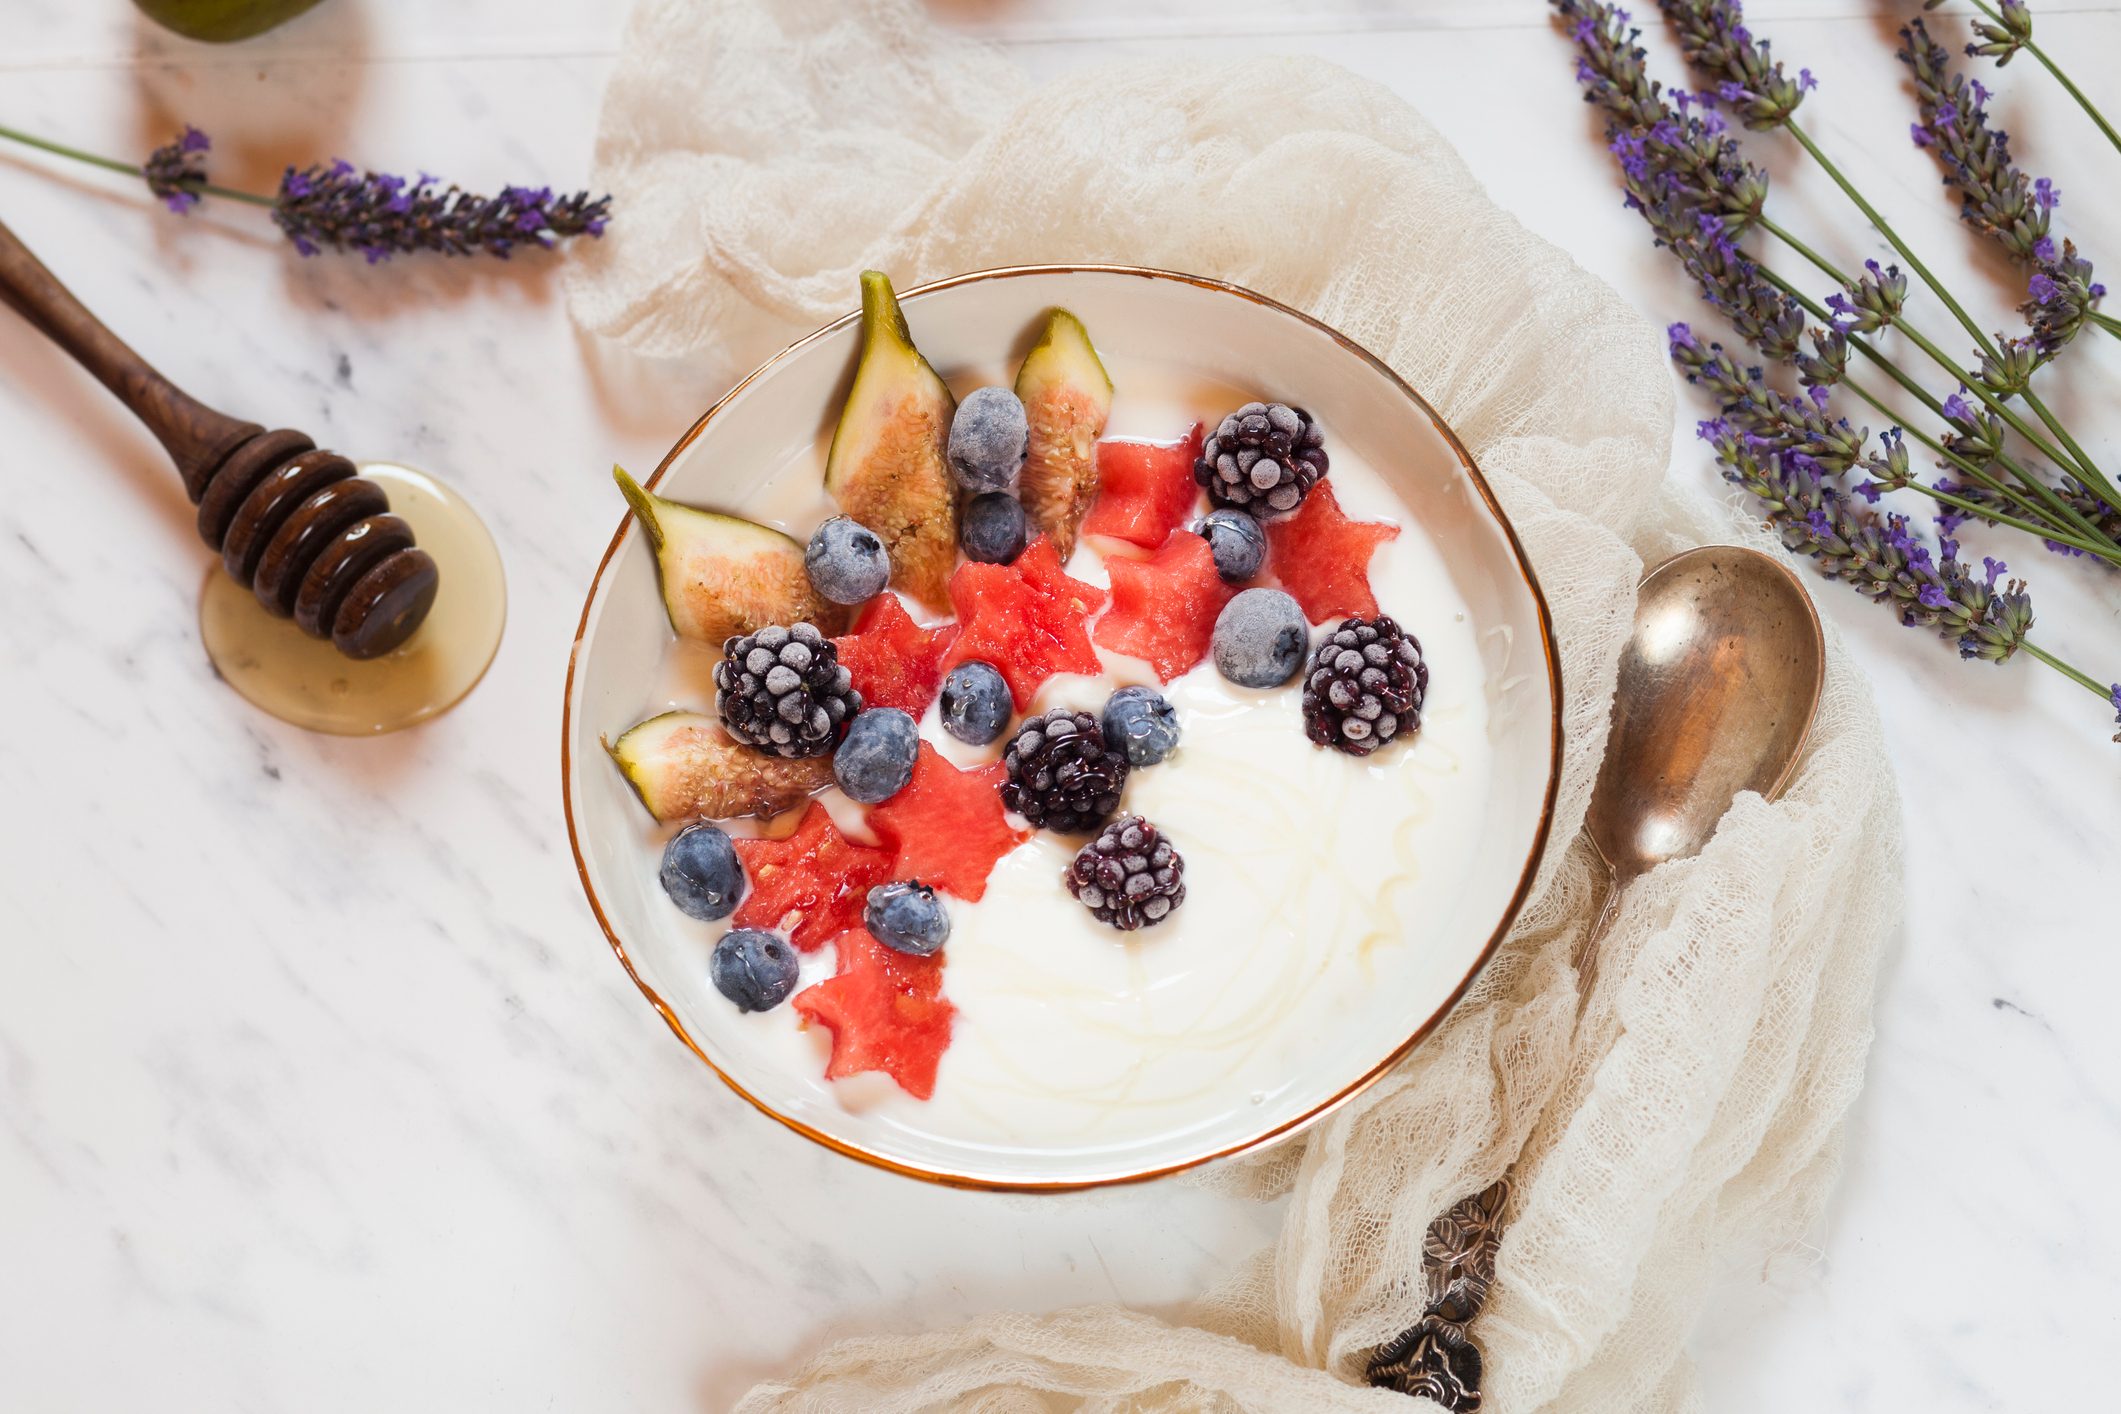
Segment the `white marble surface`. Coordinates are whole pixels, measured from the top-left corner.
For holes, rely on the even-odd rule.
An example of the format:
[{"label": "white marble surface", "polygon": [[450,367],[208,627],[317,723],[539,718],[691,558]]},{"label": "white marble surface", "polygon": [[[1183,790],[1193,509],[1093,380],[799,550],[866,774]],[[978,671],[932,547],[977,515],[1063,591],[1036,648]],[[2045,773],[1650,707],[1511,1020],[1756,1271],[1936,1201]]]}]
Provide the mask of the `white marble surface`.
[{"label": "white marble surface", "polygon": [[[297,261],[250,210],[171,219],[115,177],[0,152],[0,213],[129,339],[211,403],[311,430],[330,446],[433,466],[486,507],[512,574],[512,624],[493,673],[464,708],[416,733],[360,743],[303,736],[257,715],[217,684],[195,645],[191,602],[206,561],[158,448],[99,390],[12,319],[0,318],[0,682],[0,1405],[10,1409],[722,1409],[746,1383],[840,1333],[925,1327],[998,1306],[1046,1307],[1113,1296],[1154,1307],[1198,1289],[1266,1240],[1274,1212],[1172,1185],[1045,1203],[953,1194],[882,1176],[819,1152],[743,1108],[667,1036],[614,965],[577,891],[559,812],[555,739],[561,675],[582,589],[618,514],[604,475],[612,459],[647,465],[718,386],[641,387],[600,372],[568,325],[547,261],[492,268]],[[1715,1410],[2096,1407],[2112,1400],[2104,1353],[2121,1330],[2121,1040],[2110,850],[2121,834],[2120,764],[2095,701],[2037,669],[1973,669],[1845,593],[1823,596],[1877,682],[1907,800],[1909,926],[1882,993],[1870,1083],[1850,1127],[1846,1181],[1810,1245],[1732,1274],[1697,1341]],[[217,176],[267,187],[282,160],[334,153],[483,184],[580,178],[622,8],[599,0],[338,1],[251,47],[205,50],[146,29],[119,0],[0,0],[0,121],[135,155],[187,118],[214,133]],[[1315,50],[1396,87],[1439,122],[1505,204],[1664,319],[1695,312],[1676,275],[1618,203],[1538,0],[1348,0],[1297,9],[1268,0],[935,0],[939,15],[1004,41],[1041,77],[1118,52]],[[1827,83],[1814,110],[1826,139],[2000,321],[2008,298],[1901,137],[1910,112],[1887,51],[1900,6],[1760,0],[1753,21]],[[2029,163],[2059,180],[2067,228],[2121,253],[2121,168],[2025,61],[2009,70],[2001,110]],[[2121,670],[2121,601],[2093,575],[2024,553],[2050,642],[2108,677]],[[2039,5],[2041,32],[2114,105],[2121,4]],[[2101,449],[2121,449],[2109,350],[2065,402]],[[1793,177],[1780,200],[1851,255],[1869,248],[1817,184]],[[1711,482],[1707,458],[1682,441],[1677,474]]]}]

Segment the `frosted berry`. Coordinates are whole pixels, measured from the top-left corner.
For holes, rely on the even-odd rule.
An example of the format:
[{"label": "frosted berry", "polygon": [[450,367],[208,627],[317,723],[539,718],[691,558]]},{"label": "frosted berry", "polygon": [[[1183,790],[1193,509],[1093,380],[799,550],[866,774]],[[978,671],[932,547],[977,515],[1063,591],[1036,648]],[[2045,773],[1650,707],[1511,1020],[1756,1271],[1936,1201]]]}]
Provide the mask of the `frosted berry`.
[{"label": "frosted berry", "polygon": [[1180,733],[1177,711],[1161,694],[1146,686],[1127,686],[1116,691],[1108,700],[1100,719],[1107,745],[1124,754],[1132,768],[1160,764],[1177,745]]},{"label": "frosted berry", "polygon": [[983,563],[1012,564],[1026,546],[1029,534],[1027,516],[1017,498],[1005,492],[989,492],[972,497],[965,505],[960,518],[960,544],[968,559]]},{"label": "frosted berry", "polygon": [[660,883],[674,904],[687,916],[702,921],[718,921],[734,911],[744,886],[744,873],[732,843],[725,832],[712,824],[695,823],[678,832],[665,847],[659,873]]},{"label": "frosted berry", "polygon": [[1003,803],[1033,825],[1060,833],[1083,833],[1095,828],[1117,809],[1129,768],[1126,755],[1107,746],[1099,720],[1087,713],[1057,707],[1022,724],[1003,755],[1008,779],[1001,789]]},{"label": "frosted berry", "polygon": [[1184,861],[1158,828],[1139,816],[1128,815],[1110,822],[1093,841],[1080,850],[1063,875],[1065,886],[1098,920],[1125,932],[1162,923],[1185,901]]},{"label": "frosted berry", "polygon": [[1229,414],[1205,441],[1194,475],[1217,506],[1244,510],[1263,520],[1292,513],[1330,466],[1321,430],[1306,411],[1283,404],[1252,402]]},{"label": "frosted berry", "polygon": [[956,482],[969,492],[1006,491],[1014,486],[1025,461],[1028,447],[1028,420],[1022,403],[1010,389],[998,386],[977,388],[960,403],[953,418],[946,449],[947,459]]},{"label": "frosted berry", "polygon": [[932,955],[946,943],[951,929],[950,917],[935,890],[916,881],[904,880],[878,885],[868,892],[863,921],[869,932],[880,942],[900,952],[920,956]]},{"label": "frosted berry", "polygon": [[833,758],[835,780],[849,797],[863,804],[877,805],[897,794],[910,782],[919,744],[918,725],[910,714],[897,708],[877,708],[856,715]]},{"label": "frosted berry", "polygon": [[808,543],[805,554],[805,567],[814,589],[827,600],[844,606],[864,603],[885,589],[890,573],[889,556],[881,539],[866,527],[846,516],[833,516],[818,527]]},{"label": "frosted berry", "polygon": [[972,745],[986,745],[997,739],[1008,726],[1014,707],[1006,679],[992,664],[979,660],[969,660],[954,667],[942,683],[939,705],[942,727],[954,738]]},{"label": "frosted berry", "polygon": [[1241,591],[1224,606],[1215,623],[1211,651],[1218,670],[1227,680],[1244,687],[1271,688],[1287,681],[1301,667],[1310,631],[1301,607],[1293,597],[1280,589],[1257,588]]},{"label": "frosted berry", "polygon": [[1385,615],[1374,619],[1348,618],[1317,644],[1306,671],[1302,701],[1306,735],[1312,742],[1356,756],[1366,756],[1394,740],[1417,732],[1429,676],[1418,641]]},{"label": "frosted berry", "polygon": [[1225,508],[1213,511],[1200,522],[1197,532],[1208,541],[1218,574],[1225,582],[1236,584],[1247,582],[1259,573],[1267,552],[1266,536],[1258,521],[1244,511]]},{"label": "frosted berry", "polygon": [[786,627],[776,625],[729,639],[715,671],[716,709],[726,730],[737,742],[788,758],[820,756],[832,752],[846,723],[860,711],[862,701],[832,643],[808,622]]},{"label": "frosted berry", "polygon": [[794,991],[799,971],[795,948],[778,934],[758,929],[733,929],[718,941],[710,960],[710,976],[716,988],[743,1012],[771,1011]]}]

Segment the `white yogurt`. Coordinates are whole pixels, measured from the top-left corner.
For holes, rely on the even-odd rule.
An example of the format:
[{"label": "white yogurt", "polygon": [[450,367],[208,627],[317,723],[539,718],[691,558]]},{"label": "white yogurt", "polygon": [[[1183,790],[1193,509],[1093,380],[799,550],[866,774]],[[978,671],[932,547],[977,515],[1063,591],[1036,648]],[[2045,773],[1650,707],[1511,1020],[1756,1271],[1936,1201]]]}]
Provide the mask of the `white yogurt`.
[{"label": "white yogurt", "polygon": [[[1344,1030],[1356,1010],[1396,1005],[1423,945],[1425,922],[1447,909],[1481,830],[1491,753],[1480,656],[1464,606],[1432,545],[1379,476],[1337,443],[1326,427],[1333,488],[1351,518],[1394,521],[1401,534],[1378,549],[1368,569],[1380,606],[1420,639],[1431,673],[1421,732],[1362,761],[1312,746],[1303,735],[1297,683],[1261,692],[1232,686],[1207,662],[1161,689],[1180,713],[1181,745],[1165,763],[1132,773],[1123,806],[1163,828],[1186,863],[1187,902],[1158,926],[1123,934],[1097,922],[1061,885],[1061,873],[1084,840],[1039,832],[997,864],[981,902],[954,900],[943,991],[959,1010],[932,1100],[915,1101],[879,1075],[823,1084],[840,1103],[926,1134],[975,1142],[1076,1148],[1128,1142],[1268,1100]],[[1174,438],[1256,395],[1144,367],[1115,365],[1116,400],[1107,436]],[[820,493],[823,446],[783,471],[750,510],[802,537],[833,509]],[[776,1061],[821,1076],[830,1038],[787,1007],[744,1019]],[[1115,686],[1156,681],[1142,662],[1100,650],[1106,673],[1050,679],[1032,710],[1064,705],[1096,713]],[[672,654],[665,707],[711,710],[713,653],[682,644]],[[995,760],[1004,742],[973,748],[946,736],[931,708],[922,734],[960,765]],[[1082,546],[1068,571],[1093,584],[1108,582],[1097,546]],[[830,791],[826,801],[844,827],[862,837],[861,808]],[[804,959],[803,986],[832,973],[829,947]],[[698,928],[701,968],[719,930]],[[643,840],[646,869],[662,834]]]}]

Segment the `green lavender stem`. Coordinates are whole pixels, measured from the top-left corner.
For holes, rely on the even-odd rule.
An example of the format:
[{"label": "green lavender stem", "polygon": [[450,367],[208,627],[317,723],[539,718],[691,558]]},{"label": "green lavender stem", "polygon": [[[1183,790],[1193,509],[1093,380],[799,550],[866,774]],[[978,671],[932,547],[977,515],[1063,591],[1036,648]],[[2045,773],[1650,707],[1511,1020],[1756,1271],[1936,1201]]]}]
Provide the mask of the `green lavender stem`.
[{"label": "green lavender stem", "polygon": [[[2073,530],[2060,528],[2044,520],[2029,521],[1919,482],[1909,482],[1907,487],[1978,518],[2061,544],[2121,567],[2121,547],[2106,539],[2099,543],[2082,538]],[[2031,515],[2045,517],[2045,510],[2014,489],[1990,476],[1978,465],[1956,454],[1932,436],[1916,428],[1904,428],[1907,435],[1992,493],[2000,495]],[[1843,387],[1888,418],[1895,418],[1897,414],[1869,390],[1851,378],[1844,378]]]},{"label": "green lavender stem", "polygon": [[1992,355],[1997,351],[1980,327],[1883,217],[1818,146],[1800,124],[1793,118],[1786,123],[1787,130],[1852,202],[1958,320],[1983,351]]},{"label": "green lavender stem", "polygon": [[2082,671],[2046,652],[2028,640],[2021,640],[2018,645],[2037,659],[2094,694],[2104,701],[2110,701],[2110,689]]},{"label": "green lavender stem", "polygon": [[[2075,473],[2110,504],[2121,505],[2121,498],[2087,457],[2071,457],[2041,435],[2003,401],[1993,395],[1917,329],[1903,319],[1893,324],[1942,369],[1964,383],[1972,394],[2045,457]],[[1853,283],[1844,271],[1763,213],[1757,223],[1837,283],[1845,286]],[[1890,373],[1895,369],[1859,337],[1851,335],[1850,342]],[[2042,405],[2036,406],[2051,427],[2057,426]],[[1920,393],[1913,383],[1894,373],[1903,386]],[[1819,317],[1826,316],[1808,301],[1801,301]],[[2058,508],[2063,504],[2049,492],[2043,499],[2051,499]],[[2028,388],[2028,405],[2037,404]],[[2031,484],[2045,485],[2020,473]],[[1895,240],[1895,249],[1905,251]]]},{"label": "green lavender stem", "polygon": [[[16,142],[35,149],[136,178],[144,177],[141,166],[105,157],[4,126],[0,124],[0,138]],[[273,198],[211,184],[202,184],[196,189],[203,194],[270,208],[276,203]]]},{"label": "green lavender stem", "polygon": [[[2046,518],[2058,529],[2066,527],[2109,551],[2121,550],[2121,543],[2117,543],[2042,480],[2012,458],[1999,452],[1997,460],[2044,505]],[[1862,337],[1851,335],[1847,342],[1947,424],[1941,403],[1901,368]],[[1827,311],[1770,268],[1759,266],[1760,274],[1817,319],[1830,323]],[[1941,453],[1962,470],[1995,489],[2001,486],[1967,460],[1945,451],[1936,440],[1918,432],[1917,439]],[[1808,255],[1808,249],[1763,218],[1762,224]],[[1812,254],[1813,261],[1842,283],[1847,283],[1823,258]],[[1894,415],[1873,397],[1858,392],[1888,417]]]}]

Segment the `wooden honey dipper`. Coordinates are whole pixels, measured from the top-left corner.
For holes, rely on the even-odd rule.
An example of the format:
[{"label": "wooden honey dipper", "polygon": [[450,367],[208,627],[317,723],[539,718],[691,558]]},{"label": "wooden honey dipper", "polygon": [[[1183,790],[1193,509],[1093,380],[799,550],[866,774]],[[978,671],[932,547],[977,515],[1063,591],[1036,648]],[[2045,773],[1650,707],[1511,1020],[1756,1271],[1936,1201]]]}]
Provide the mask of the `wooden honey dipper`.
[{"label": "wooden honey dipper", "polygon": [[263,607],[353,659],[375,658],[399,646],[422,624],[434,602],[440,577],[434,559],[416,546],[410,525],[392,513],[383,488],[354,474],[354,464],[295,430],[271,430],[221,414],[185,394],[98,321],[7,227],[0,222],[0,298],[94,375],[146,425],[170,455],[197,510],[199,533],[237,583],[250,587]]}]

